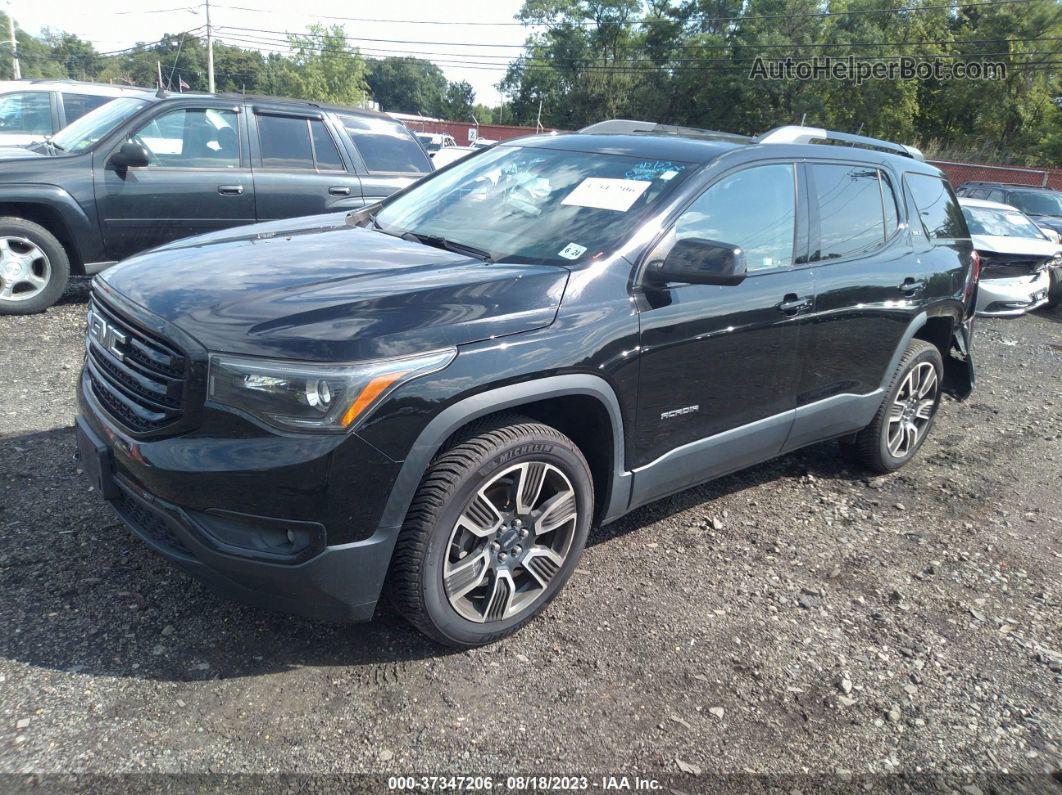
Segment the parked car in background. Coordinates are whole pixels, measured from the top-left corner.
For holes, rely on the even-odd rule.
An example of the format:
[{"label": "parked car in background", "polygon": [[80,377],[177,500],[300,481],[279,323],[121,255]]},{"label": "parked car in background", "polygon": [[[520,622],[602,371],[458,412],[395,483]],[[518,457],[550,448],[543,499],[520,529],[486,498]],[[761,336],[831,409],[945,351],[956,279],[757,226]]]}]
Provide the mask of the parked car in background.
[{"label": "parked car in background", "polygon": [[428,153],[432,155],[444,148],[457,146],[456,142],[452,136],[447,134],[427,133],[416,133],[417,139]]},{"label": "parked car in background", "polygon": [[980,257],[980,278],[978,288],[977,313],[981,315],[1015,317],[1058,299],[1057,288],[1062,271],[1062,258],[1058,244],[1017,208],[1001,203],[962,197],[959,202],[969,227],[974,246]]},{"label": "parked car in background", "polygon": [[986,200],[1008,205],[1016,208],[1028,216],[1040,227],[1050,229],[1062,236],[1062,192],[1048,188],[992,182],[967,182],[958,188],[956,194],[961,197]]},{"label": "parked car in background", "polygon": [[976,277],[967,225],[945,178],[910,147],[818,129],[783,127],[755,138],[616,120],[571,135],[526,137],[478,152],[332,227],[300,219],[193,238],[144,253],[97,277],[90,306],[77,433],[83,471],[133,531],[154,550],[230,596],[334,621],[371,618],[385,585],[399,611],[441,643],[467,647],[498,641],[540,613],[574,572],[589,531],[663,496],[825,439],[841,439],[850,457],[877,472],[893,472],[911,461],[930,432],[945,392],[963,399],[974,387],[970,327]]},{"label": "parked car in background", "polygon": [[42,140],[93,110],[118,97],[144,94],[145,89],[65,80],[22,80],[18,81],[0,81],[0,146],[22,146]]},{"label": "parked car in background", "polygon": [[70,274],[92,274],[132,254],[187,236],[260,221],[345,210],[375,203],[433,170],[430,160],[405,126],[384,114],[277,98],[194,94],[159,95],[144,92],[114,100],[79,119],[46,141],[0,155],[0,314],[42,311],[59,297]]},{"label": "parked car in background", "polygon": [[454,146],[443,148],[431,154],[431,158],[435,168],[439,168],[461,159],[477,151],[476,147],[471,146],[465,147]]}]

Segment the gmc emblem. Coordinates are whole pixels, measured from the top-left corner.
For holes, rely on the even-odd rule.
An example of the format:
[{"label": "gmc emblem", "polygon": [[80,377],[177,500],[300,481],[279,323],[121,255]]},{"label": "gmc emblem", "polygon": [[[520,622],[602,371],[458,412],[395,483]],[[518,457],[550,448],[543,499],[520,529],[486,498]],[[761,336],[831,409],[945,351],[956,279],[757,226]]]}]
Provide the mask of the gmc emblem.
[{"label": "gmc emblem", "polygon": [[124,345],[127,341],[127,335],[119,331],[114,327],[106,322],[104,318],[91,310],[88,314],[88,338],[93,341],[120,361],[124,361],[124,354],[119,346]]}]

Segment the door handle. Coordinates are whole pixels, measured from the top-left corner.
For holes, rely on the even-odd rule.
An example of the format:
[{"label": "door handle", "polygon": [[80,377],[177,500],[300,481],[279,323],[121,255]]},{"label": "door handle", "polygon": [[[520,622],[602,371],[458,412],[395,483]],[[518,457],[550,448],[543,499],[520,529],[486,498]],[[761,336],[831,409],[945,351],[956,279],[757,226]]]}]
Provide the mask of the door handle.
[{"label": "door handle", "polygon": [[230,195],[242,195],[244,191],[243,185],[220,185],[217,189],[218,193],[223,196]]},{"label": "door handle", "polygon": [[351,191],[350,187],[344,186],[331,186],[328,190],[329,194],[335,196],[346,196],[350,195]]},{"label": "door handle", "polygon": [[916,279],[912,277],[907,277],[899,287],[899,288],[905,295],[912,296],[925,290],[928,282],[924,279]]},{"label": "door handle", "polygon": [[791,293],[784,296],[783,300],[774,307],[780,311],[787,314],[794,314],[802,310],[812,307],[812,300],[809,296],[801,297],[794,293]]}]

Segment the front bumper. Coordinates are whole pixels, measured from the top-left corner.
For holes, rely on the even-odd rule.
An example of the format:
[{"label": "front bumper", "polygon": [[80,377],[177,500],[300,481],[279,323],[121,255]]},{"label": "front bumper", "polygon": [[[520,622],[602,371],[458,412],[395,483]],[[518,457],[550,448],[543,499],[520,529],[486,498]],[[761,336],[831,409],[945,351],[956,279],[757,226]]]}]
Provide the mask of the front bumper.
[{"label": "front bumper", "polygon": [[978,284],[977,314],[983,316],[1006,317],[1015,317],[1023,315],[1047,303],[1050,286],[1050,276],[1048,270],[1043,270],[1034,275],[999,279],[981,279]]},{"label": "front bumper", "polygon": [[[208,438],[193,436],[135,442],[120,432],[104,416],[83,376],[79,393],[81,414],[75,423],[81,452],[97,460],[82,466],[110,502],[128,527],[148,546],[218,592],[245,603],[328,621],[350,622],[371,619],[383,585],[400,527],[381,527],[377,520],[388,491],[383,485],[393,478],[398,466],[355,436],[346,437],[338,447],[307,453],[304,440],[272,439],[270,458],[255,438]],[[371,531],[351,534],[350,526],[371,524]]]}]

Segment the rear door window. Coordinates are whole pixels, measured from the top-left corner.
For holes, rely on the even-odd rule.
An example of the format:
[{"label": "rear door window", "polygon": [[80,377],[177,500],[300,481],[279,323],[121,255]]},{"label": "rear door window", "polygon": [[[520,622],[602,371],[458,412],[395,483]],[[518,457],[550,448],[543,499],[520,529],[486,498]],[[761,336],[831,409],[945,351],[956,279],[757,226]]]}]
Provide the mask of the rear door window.
[{"label": "rear door window", "polygon": [[314,170],[313,153],[307,119],[294,117],[265,115],[257,116],[261,153],[262,167],[267,168],[290,170]]},{"label": "rear door window", "polygon": [[945,239],[964,238],[969,236],[966,224],[956,198],[948,183],[942,178],[926,174],[908,173],[904,178],[919,213],[919,215],[928,239]]},{"label": "rear door window", "polygon": [[317,169],[328,171],[345,171],[345,167],[335,143],[323,120],[310,120],[311,133],[314,147],[315,161]]},{"label": "rear door window", "polygon": [[[887,230],[885,204],[879,171],[872,167],[836,164],[810,164],[809,168],[812,175],[819,216],[820,240],[817,252],[810,258],[814,261],[847,258],[866,254],[882,246],[891,230]],[[895,228],[895,204],[891,198],[893,219],[892,229]]]},{"label": "rear door window", "polygon": [[69,124],[92,110],[110,101],[112,97],[62,92],[62,97],[66,123]]},{"label": "rear door window", "polygon": [[431,171],[431,164],[424,150],[413,135],[404,125],[369,116],[340,115],[339,119],[365,163],[370,173],[422,174]]}]

